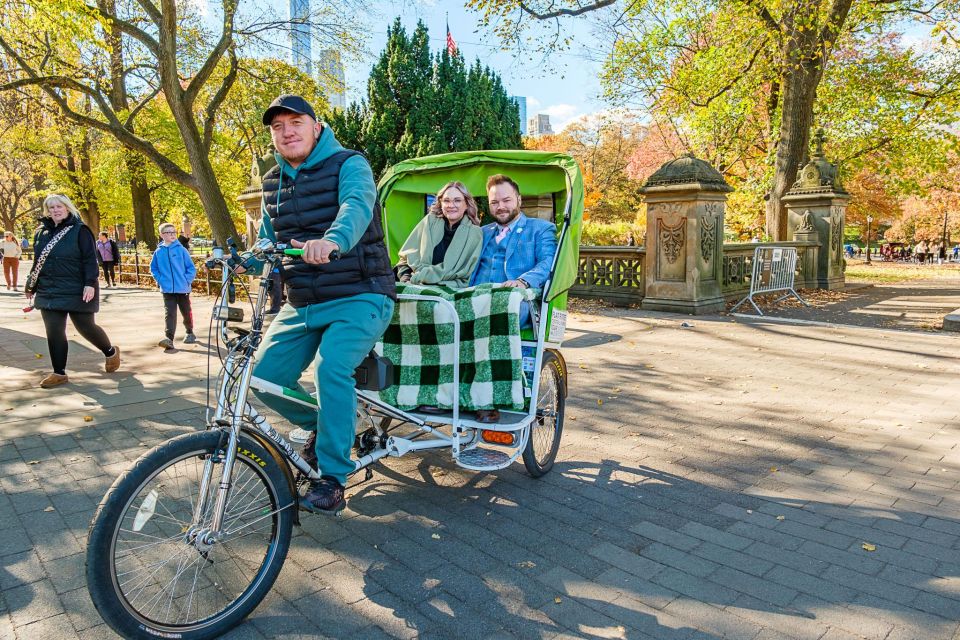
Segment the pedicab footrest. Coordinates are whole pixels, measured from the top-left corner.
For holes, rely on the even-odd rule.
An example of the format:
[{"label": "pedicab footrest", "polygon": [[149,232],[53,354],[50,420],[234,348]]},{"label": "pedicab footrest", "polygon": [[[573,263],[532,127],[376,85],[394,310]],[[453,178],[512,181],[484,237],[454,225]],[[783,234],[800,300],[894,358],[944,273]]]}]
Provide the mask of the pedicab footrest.
[{"label": "pedicab footrest", "polygon": [[493,470],[502,468],[513,462],[516,456],[504,451],[489,449],[481,447],[475,448],[461,452],[458,459],[458,463],[464,467],[476,470]]}]

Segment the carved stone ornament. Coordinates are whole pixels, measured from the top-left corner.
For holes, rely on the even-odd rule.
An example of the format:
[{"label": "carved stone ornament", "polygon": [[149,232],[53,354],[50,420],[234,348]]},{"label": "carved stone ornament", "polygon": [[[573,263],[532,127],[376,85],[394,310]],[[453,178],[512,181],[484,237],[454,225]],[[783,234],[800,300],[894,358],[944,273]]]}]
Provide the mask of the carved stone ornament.
[{"label": "carved stone ornament", "polygon": [[831,243],[835,258],[839,263],[842,259],[842,248],[843,244],[842,231],[842,216],[835,217],[831,216]]},{"label": "carved stone ornament", "polygon": [[846,193],[840,181],[837,166],[829,162],[824,156],[823,149],[825,137],[821,128],[814,138],[816,146],[813,156],[809,162],[798,172],[798,176],[790,191],[811,193],[820,192],[832,192]]},{"label": "carved stone ornament", "polygon": [[252,188],[260,188],[262,185],[262,179],[265,174],[277,164],[275,156],[275,148],[271,145],[263,156],[259,157],[254,157],[250,174],[250,182],[249,186]]},{"label": "carved stone ornament", "polygon": [[700,250],[704,261],[708,262],[712,260],[717,236],[717,217],[710,216],[702,218],[700,222]]},{"label": "carved stone ornament", "polygon": [[809,209],[801,215],[800,220],[794,232],[801,233],[812,232],[816,230],[813,221],[813,215]]},{"label": "carved stone ornament", "polygon": [[672,264],[676,262],[680,255],[685,243],[686,218],[681,218],[680,222],[674,226],[667,225],[662,218],[657,220],[659,241],[662,247],[662,251],[668,262]]}]

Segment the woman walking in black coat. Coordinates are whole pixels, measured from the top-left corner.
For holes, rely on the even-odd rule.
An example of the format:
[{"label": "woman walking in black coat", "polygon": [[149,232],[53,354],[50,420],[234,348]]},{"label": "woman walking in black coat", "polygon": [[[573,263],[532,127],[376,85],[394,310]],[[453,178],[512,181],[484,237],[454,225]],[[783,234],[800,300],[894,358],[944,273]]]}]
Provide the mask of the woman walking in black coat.
[{"label": "woman walking in black coat", "polygon": [[40,382],[41,387],[50,388],[67,382],[66,367],[68,348],[66,333],[66,322],[68,315],[78,332],[105,355],[105,372],[115,372],[120,366],[119,348],[112,345],[106,334],[95,322],[94,315],[99,309],[97,251],[93,234],[82,221],[73,203],[65,195],[51,194],[44,200],[42,226],[34,237],[35,260],[33,269],[28,277],[27,296],[33,306],[41,310],[53,371]]}]

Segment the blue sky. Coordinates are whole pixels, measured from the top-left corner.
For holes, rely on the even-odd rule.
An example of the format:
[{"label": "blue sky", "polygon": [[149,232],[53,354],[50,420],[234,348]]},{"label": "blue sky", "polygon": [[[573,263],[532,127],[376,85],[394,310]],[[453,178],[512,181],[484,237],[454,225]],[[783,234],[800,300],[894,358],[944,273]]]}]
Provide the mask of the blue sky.
[{"label": "blue sky", "polygon": [[376,26],[371,30],[366,45],[367,53],[359,62],[346,61],[347,102],[361,98],[365,94],[368,72],[385,45],[387,26],[399,15],[409,34],[415,27],[418,19],[423,20],[429,30],[432,50],[437,51],[445,45],[445,16],[449,14],[450,31],[469,65],[478,57],[500,75],[508,92],[513,95],[527,96],[529,118],[538,113],[549,113],[555,132],[577,117],[602,110],[606,107],[599,98],[600,88],[598,77],[600,65],[579,52],[590,39],[590,26],[585,18],[568,20],[565,25],[567,33],[572,34],[576,41],[570,51],[552,58],[553,69],[545,71],[539,63],[539,54],[517,55],[503,49],[499,42],[488,30],[481,27],[477,14],[465,9],[462,2],[428,1],[414,2],[399,1],[377,3],[380,14],[369,23]]}]

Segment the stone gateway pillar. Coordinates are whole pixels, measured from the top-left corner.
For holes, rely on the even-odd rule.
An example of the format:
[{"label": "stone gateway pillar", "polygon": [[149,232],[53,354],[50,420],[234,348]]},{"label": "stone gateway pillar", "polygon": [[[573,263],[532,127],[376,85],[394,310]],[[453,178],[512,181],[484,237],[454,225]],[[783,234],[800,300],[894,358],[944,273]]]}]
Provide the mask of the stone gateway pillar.
[{"label": "stone gateway pillar", "polygon": [[823,152],[824,135],[821,129],[815,137],[816,148],[812,158],[800,171],[797,179],[791,189],[782,199],[787,209],[788,240],[816,240],[819,245],[815,282],[808,280],[807,285],[825,289],[839,289],[845,286],[843,249],[846,206],[851,197],[841,185],[836,166],[825,159]]},{"label": "stone gateway pillar", "polygon": [[237,198],[244,208],[246,214],[245,219],[245,233],[247,237],[247,247],[253,244],[258,236],[261,219],[261,202],[262,178],[276,163],[272,145],[262,157],[253,159],[250,175],[250,183]]},{"label": "stone gateway pillar", "polygon": [[645,280],[645,296],[641,304],[643,309],[700,315],[722,311],[726,306],[721,292],[722,274],[722,251],[726,194],[733,191],[716,169],[691,154],[686,155],[666,163],[649,178],[641,189],[647,209]]}]

